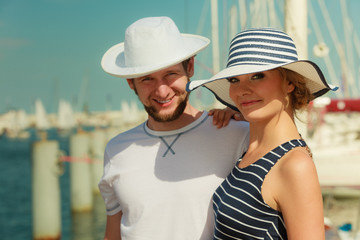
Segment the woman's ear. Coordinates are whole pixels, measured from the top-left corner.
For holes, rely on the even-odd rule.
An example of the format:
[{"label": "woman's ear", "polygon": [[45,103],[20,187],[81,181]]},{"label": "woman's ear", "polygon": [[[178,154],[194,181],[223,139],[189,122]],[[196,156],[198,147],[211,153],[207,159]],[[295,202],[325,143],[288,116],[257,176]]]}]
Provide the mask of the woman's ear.
[{"label": "woman's ear", "polygon": [[295,86],[289,81],[288,80],[287,89],[287,93],[291,93],[295,88]]}]

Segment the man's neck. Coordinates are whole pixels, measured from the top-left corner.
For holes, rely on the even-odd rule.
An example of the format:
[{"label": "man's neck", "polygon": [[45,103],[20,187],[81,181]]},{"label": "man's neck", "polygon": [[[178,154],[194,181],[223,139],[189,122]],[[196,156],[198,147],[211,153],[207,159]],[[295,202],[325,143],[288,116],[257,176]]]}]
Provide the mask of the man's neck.
[{"label": "man's neck", "polygon": [[198,110],[189,104],[188,104],[183,113],[178,119],[172,121],[164,122],[155,121],[151,116],[148,116],[147,126],[151,129],[155,131],[167,131],[176,130],[184,127],[198,119],[202,114],[202,112]]}]

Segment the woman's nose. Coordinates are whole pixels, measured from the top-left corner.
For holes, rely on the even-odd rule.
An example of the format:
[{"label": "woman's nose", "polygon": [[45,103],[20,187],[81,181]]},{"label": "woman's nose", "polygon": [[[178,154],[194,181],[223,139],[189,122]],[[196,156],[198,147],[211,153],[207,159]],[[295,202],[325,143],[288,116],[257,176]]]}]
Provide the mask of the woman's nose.
[{"label": "woman's nose", "polygon": [[251,91],[251,84],[248,79],[241,79],[238,83],[234,84],[231,85],[232,89],[233,87],[233,92],[237,94],[238,95],[245,95],[250,93]]}]

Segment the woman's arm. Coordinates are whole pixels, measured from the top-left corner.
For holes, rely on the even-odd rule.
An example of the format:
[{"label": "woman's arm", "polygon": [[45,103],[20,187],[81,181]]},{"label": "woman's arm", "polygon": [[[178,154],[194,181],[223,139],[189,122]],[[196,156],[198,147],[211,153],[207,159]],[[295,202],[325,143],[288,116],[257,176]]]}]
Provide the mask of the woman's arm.
[{"label": "woman's arm", "polygon": [[223,109],[211,109],[209,112],[209,116],[213,116],[213,124],[219,128],[226,127],[231,119],[234,119],[238,121],[245,121],[244,117],[243,116],[240,112],[230,109],[232,108],[227,107]]},{"label": "woman's arm", "polygon": [[286,161],[282,162],[279,174],[282,181],[276,200],[279,205],[281,213],[282,212],[287,230],[289,240],[301,240],[305,239],[310,240],[325,240],[325,233],[322,196],[315,165],[311,157],[306,152],[299,149],[295,150],[289,152]]}]

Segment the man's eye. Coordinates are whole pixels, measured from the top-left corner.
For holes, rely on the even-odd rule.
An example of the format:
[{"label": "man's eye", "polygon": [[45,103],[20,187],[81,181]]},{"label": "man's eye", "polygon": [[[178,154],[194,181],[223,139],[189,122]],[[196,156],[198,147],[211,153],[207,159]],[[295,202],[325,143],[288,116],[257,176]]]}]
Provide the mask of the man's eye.
[{"label": "man's eye", "polygon": [[229,83],[234,83],[240,81],[236,78],[229,78],[227,79]]},{"label": "man's eye", "polygon": [[256,80],[263,79],[265,75],[264,73],[256,73],[258,74],[254,74],[251,78],[251,80]]}]

